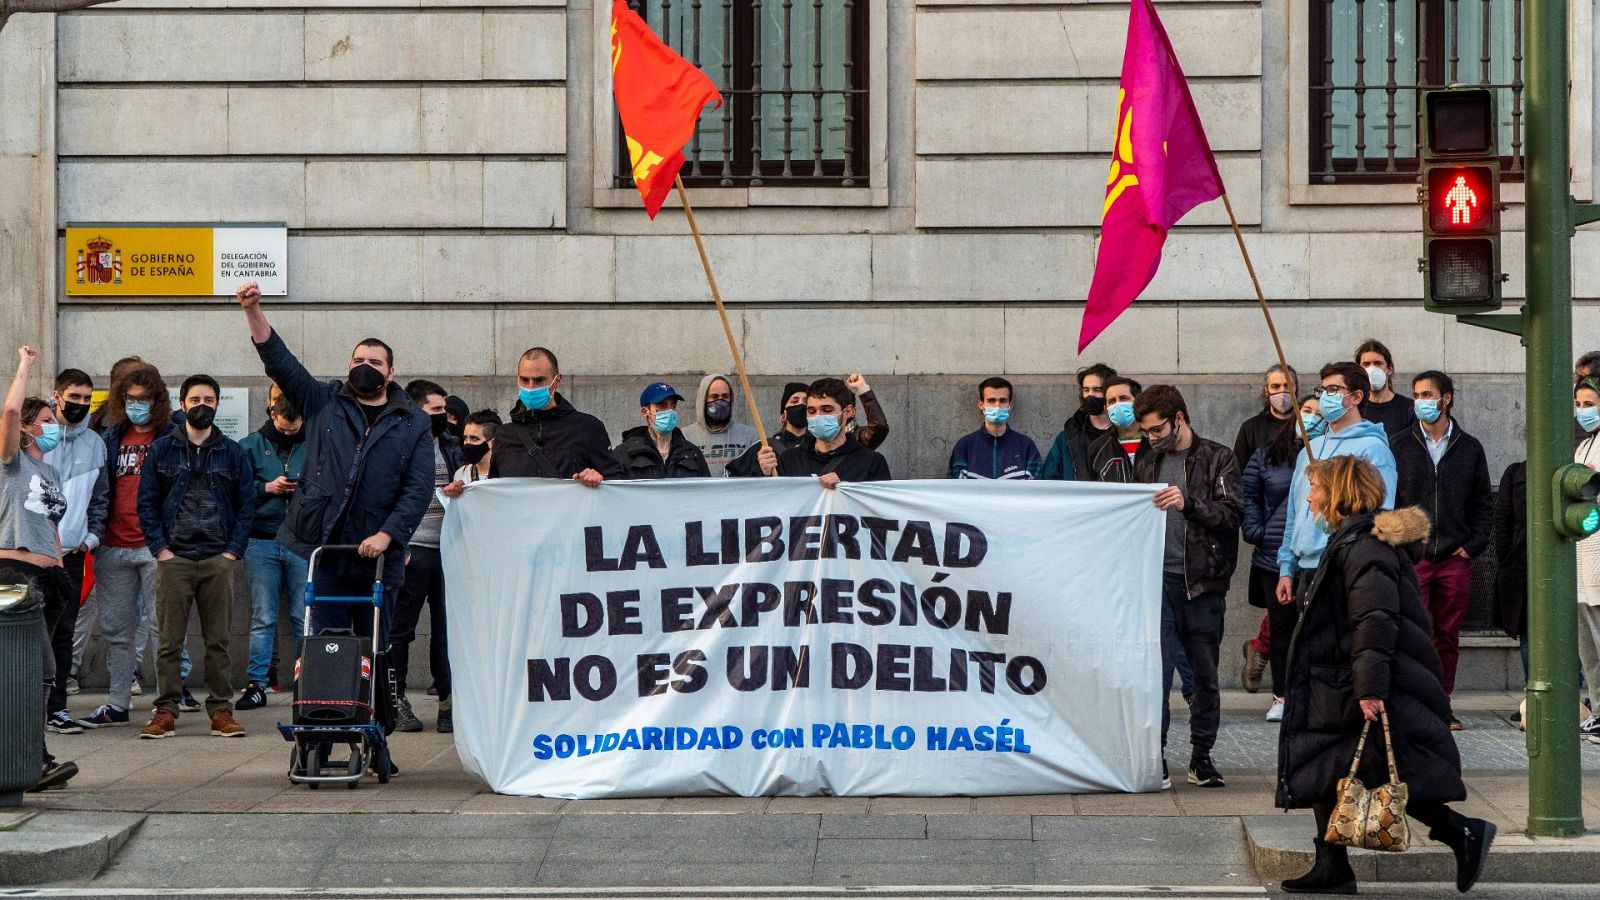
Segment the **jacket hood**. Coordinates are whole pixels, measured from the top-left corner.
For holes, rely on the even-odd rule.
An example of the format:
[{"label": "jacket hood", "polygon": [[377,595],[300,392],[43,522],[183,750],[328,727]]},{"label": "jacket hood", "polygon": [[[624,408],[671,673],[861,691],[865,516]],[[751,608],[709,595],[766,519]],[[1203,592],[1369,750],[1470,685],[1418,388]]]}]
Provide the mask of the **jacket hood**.
[{"label": "jacket hood", "polygon": [[[1349,442],[1356,442],[1369,440],[1378,442],[1387,448],[1388,444],[1387,433],[1382,424],[1374,421],[1365,420],[1350,427],[1336,432],[1330,430],[1318,439],[1323,442],[1322,446],[1331,447]],[[1318,452],[1318,458],[1335,454]]]},{"label": "jacket hood", "polygon": [[802,445],[805,452],[815,459],[820,460],[830,460],[856,452],[861,451],[865,449],[852,434],[847,434],[842,444],[834,450],[829,452],[817,451],[815,440],[804,440]]},{"label": "jacket hood", "polygon": [[511,419],[515,422],[529,422],[563,417],[576,412],[575,407],[558,392],[554,396],[554,406],[541,410],[528,410],[518,399],[511,412]]},{"label": "jacket hood", "polygon": [[[735,412],[738,398],[737,392],[731,390],[733,381],[727,374],[713,373],[705,376],[700,380],[698,388],[693,399],[693,406],[688,415],[683,417],[685,424],[699,424],[705,427],[704,414],[704,409],[708,392],[711,385],[716,379],[722,379],[730,385],[730,393],[734,395],[730,401],[730,413]],[[730,427],[733,422],[730,417]]]},{"label": "jacket hood", "polygon": [[1380,512],[1373,518],[1372,534],[1385,543],[1395,547],[1401,547],[1426,540],[1430,533],[1430,522],[1425,512],[1418,507],[1408,507],[1390,511]]},{"label": "jacket hood", "polygon": [[89,432],[91,416],[85,415],[78,423],[74,424],[67,422],[58,416],[57,421],[61,426],[63,441],[70,442]]}]

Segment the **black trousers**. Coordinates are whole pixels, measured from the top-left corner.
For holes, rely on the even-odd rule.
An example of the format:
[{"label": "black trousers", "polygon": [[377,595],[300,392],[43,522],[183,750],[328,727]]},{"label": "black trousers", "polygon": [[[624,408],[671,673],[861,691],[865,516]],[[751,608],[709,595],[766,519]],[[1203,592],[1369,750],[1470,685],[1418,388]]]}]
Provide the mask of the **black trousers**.
[{"label": "black trousers", "polygon": [[68,708],[66,684],[72,674],[72,643],[80,606],[87,554],[73,550],[63,557],[64,574],[54,590],[46,590],[45,623],[50,639],[50,647],[55,663],[55,676],[49,687],[47,702],[47,713]]},{"label": "black trousers", "polygon": [[1275,697],[1282,697],[1287,684],[1286,669],[1290,645],[1299,612],[1299,603],[1279,604],[1275,595],[1279,577],[1277,571],[1252,567],[1250,574],[1252,581],[1252,594],[1264,598],[1269,630],[1269,658],[1272,688]]},{"label": "black trousers", "polygon": [[1208,755],[1214,745],[1220,724],[1220,694],[1218,674],[1218,660],[1223,630],[1225,594],[1210,593],[1189,599],[1183,575],[1164,574],[1162,601],[1163,714],[1162,719],[1162,744],[1165,749],[1170,721],[1170,693],[1180,647],[1193,669],[1195,687],[1190,724],[1192,752],[1195,756]]},{"label": "black trousers", "polygon": [[404,583],[399,594],[394,626],[391,632],[391,661],[398,693],[406,692],[410,645],[415,639],[423,605],[428,605],[431,631],[429,654],[430,665],[441,703],[452,695],[447,640],[445,584],[440,549],[412,545]]}]

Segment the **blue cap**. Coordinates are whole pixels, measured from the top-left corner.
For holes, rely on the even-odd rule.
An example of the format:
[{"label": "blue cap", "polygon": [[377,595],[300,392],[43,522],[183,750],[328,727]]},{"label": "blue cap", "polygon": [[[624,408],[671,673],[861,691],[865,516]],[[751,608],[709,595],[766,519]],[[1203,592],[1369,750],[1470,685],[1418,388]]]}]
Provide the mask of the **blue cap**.
[{"label": "blue cap", "polygon": [[681,401],[685,399],[668,384],[664,382],[657,382],[646,387],[640,396],[640,407],[661,403],[671,397]]}]

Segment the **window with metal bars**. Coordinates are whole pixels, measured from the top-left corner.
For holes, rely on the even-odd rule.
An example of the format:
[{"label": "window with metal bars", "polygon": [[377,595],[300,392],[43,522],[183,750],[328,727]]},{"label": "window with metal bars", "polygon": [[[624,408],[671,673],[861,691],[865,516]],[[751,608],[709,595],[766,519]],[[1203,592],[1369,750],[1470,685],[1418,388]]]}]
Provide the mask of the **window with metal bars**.
[{"label": "window with metal bars", "polygon": [[[689,186],[798,186],[867,187],[868,0],[630,0],[629,4],[670,47],[706,72],[724,97],[721,109],[705,111],[685,152],[684,181]],[[616,187],[632,187],[631,168],[618,128]]]},{"label": "window with metal bars", "polygon": [[1418,170],[1418,117],[1420,90],[1463,84],[1493,88],[1497,96],[1499,140],[1505,181],[1520,181],[1523,174],[1523,0],[1312,0],[1310,7],[1309,171],[1311,183],[1410,182]]}]

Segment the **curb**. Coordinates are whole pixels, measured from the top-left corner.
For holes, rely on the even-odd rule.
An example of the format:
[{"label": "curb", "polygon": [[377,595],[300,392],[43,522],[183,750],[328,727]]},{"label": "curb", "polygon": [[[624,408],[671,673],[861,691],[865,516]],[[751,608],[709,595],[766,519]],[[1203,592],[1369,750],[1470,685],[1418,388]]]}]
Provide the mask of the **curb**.
[{"label": "curb", "polygon": [[[1600,831],[1591,831],[1583,837],[1565,839],[1533,838],[1524,833],[1502,830],[1495,839],[1481,880],[1486,883],[1593,884],[1594,873],[1600,870]],[[1314,862],[1311,818],[1306,815],[1242,816],[1248,850],[1259,878],[1265,883],[1298,876],[1309,870]],[[1412,822],[1412,849],[1401,854],[1351,849],[1350,861],[1359,882],[1416,883],[1454,883],[1456,861],[1450,848],[1426,840],[1426,829]]]},{"label": "curb", "polygon": [[91,879],[102,871],[145,819],[144,814],[44,812],[30,818],[13,830],[0,832],[0,885],[22,885],[64,880]]}]

